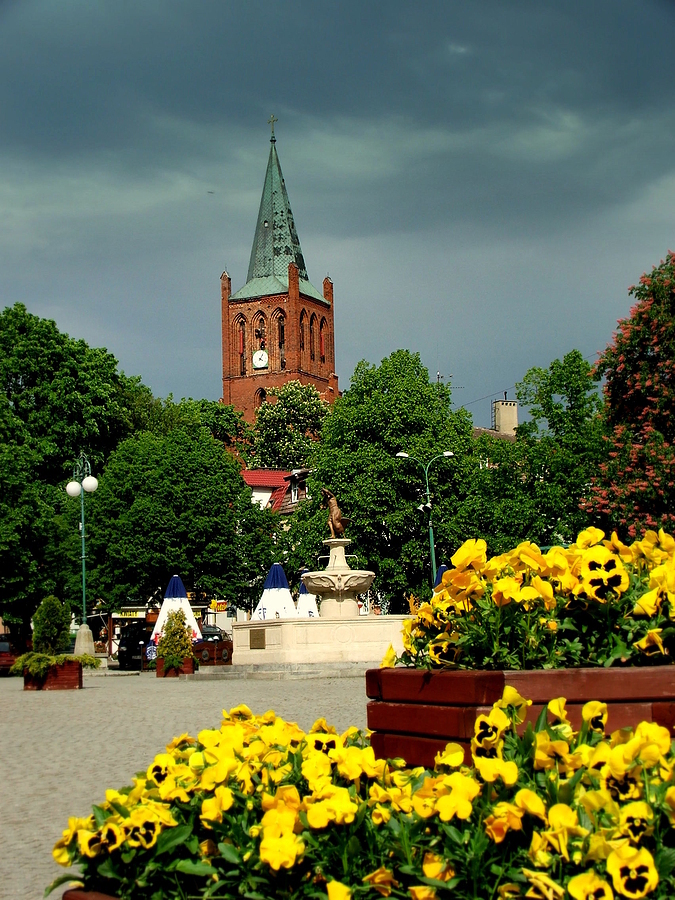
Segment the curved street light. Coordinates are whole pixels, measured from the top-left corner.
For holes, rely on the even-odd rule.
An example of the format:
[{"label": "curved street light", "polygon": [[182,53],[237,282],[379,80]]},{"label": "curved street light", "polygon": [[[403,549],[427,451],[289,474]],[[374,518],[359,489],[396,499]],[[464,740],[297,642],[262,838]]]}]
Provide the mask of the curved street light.
[{"label": "curved street light", "polygon": [[455,456],[452,451],[446,451],[434,457],[428,462],[426,466],[418,459],[403,451],[399,451],[396,455],[397,458],[414,460],[422,469],[425,477],[426,495],[426,504],[422,504],[417,508],[422,512],[427,511],[429,514],[429,530],[430,552],[432,568],[432,576],[431,583],[433,588],[435,583],[437,570],[436,565],[434,538],[432,520],[432,507],[430,493],[428,474],[430,467],[436,460]]},{"label": "curved street light", "polygon": [[86,602],[86,573],[85,530],[84,493],[94,493],[98,487],[98,481],[91,473],[90,461],[82,451],[74,466],[73,473],[73,480],[66,485],[66,491],[69,497],[74,498],[80,496],[81,504],[81,518],[80,523],[81,543],[82,581],[82,622],[76,640],[76,655],[94,652],[93,639],[87,623]]}]

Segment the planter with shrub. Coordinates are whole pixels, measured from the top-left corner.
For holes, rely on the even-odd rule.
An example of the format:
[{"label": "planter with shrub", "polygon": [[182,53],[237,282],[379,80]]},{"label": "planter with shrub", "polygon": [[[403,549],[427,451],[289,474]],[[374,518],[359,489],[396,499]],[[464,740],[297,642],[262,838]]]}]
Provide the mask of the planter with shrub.
[{"label": "planter with shrub", "polygon": [[24,675],[24,690],[58,690],[82,688],[82,667],[98,668],[100,660],[87,655],[76,657],[63,652],[69,645],[69,633],[71,616],[68,604],[62,604],[54,595],[44,598],[33,618],[33,650],[20,656],[10,670],[13,675]]},{"label": "planter with shrub", "polygon": [[193,655],[192,634],[191,629],[187,626],[185,616],[182,610],[178,610],[167,615],[166,625],[157,646],[156,669],[157,677],[177,676],[181,674],[191,674],[194,670],[195,659]]}]

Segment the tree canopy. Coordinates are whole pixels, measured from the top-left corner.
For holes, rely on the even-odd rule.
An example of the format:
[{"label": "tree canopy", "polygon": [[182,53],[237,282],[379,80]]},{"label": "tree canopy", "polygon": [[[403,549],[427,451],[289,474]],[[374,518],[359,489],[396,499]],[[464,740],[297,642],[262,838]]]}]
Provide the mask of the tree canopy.
[{"label": "tree canopy", "polygon": [[256,413],[252,450],[249,462],[252,468],[272,468],[290,470],[309,466],[314,445],[321,433],[322,426],[328,414],[328,404],[322,400],[314,384],[303,385],[295,379],[278,388],[271,388],[268,392],[269,401],[261,404]]},{"label": "tree canopy", "polygon": [[259,594],[260,585],[272,561],[273,515],[251,503],[251,492],[241,477],[238,463],[205,427],[194,433],[179,427],[162,436],[144,431],[127,439],[112,453],[100,478],[98,491],[91,496],[89,520],[90,588],[112,608],[130,600],[142,600],[154,594],[161,596],[172,574],[180,574],[186,586],[200,595],[236,601],[250,600]]},{"label": "tree canopy", "polygon": [[612,342],[600,357],[595,368],[596,377],[605,379],[604,389],[607,438],[606,458],[593,481],[592,496],[587,509],[610,527],[620,527],[633,537],[648,528],[664,527],[671,530],[675,521],[675,423],[673,413],[675,406],[675,254],[669,252],[666,258],[628,291],[637,300],[629,317],[620,321]]},{"label": "tree canopy", "polygon": [[419,355],[399,349],[376,366],[363,361],[357,365],[348,390],[334,404],[313,455],[314,474],[309,486],[313,499],[298,510],[287,535],[289,567],[291,574],[306,565],[314,566],[327,532],[327,512],[321,508],[319,488],[324,485],[334,492],[345,515],[353,521],[348,530],[358,566],[376,571],[376,586],[394,611],[406,608],[405,598],[410,591],[429,592],[430,572],[428,518],[415,507],[426,501],[424,473],[415,461],[396,458],[396,452],[405,451],[425,464],[433,457],[452,449],[455,459],[440,458],[430,468],[429,476],[438,534],[437,551],[441,556],[457,539],[450,522],[453,499],[463,490],[466,455],[470,451],[471,429],[469,414],[452,412],[449,388],[430,383],[427,369],[422,365]]}]

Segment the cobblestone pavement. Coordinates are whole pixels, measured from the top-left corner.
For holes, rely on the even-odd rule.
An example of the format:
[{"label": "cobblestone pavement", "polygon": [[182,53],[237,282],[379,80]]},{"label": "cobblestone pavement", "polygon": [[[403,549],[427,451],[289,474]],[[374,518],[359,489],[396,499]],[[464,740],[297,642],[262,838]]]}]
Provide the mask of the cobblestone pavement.
[{"label": "cobblestone pavement", "polygon": [[[219,725],[222,711],[244,701],[256,714],[271,709],[307,729],[322,714],[341,731],[351,725],[366,727],[365,678],[333,678],[306,680],[230,680],[196,682],[162,679],[146,672],[140,676],[86,675],[82,691],[25,692],[20,678],[0,678],[0,900],[39,900],[49,882],[66,871],[54,864],[50,851],[67,823],[68,816],[89,814],[92,804],[103,798],[105,789],[129,784],[133,773],[146,769],[150,761],[176,735]],[[61,898],[61,887],[50,896]]]}]

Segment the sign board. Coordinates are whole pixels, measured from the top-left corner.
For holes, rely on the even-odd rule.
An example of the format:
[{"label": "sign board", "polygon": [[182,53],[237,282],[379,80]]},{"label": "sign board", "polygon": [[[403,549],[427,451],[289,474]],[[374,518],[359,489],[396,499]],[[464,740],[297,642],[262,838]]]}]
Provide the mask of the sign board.
[{"label": "sign board", "polygon": [[228,611],[228,605],[227,601],[220,601],[212,600],[209,609],[214,612],[223,613]]},{"label": "sign board", "polygon": [[146,618],[146,614],[145,610],[121,610],[112,613],[112,618],[135,618],[144,619]]}]

